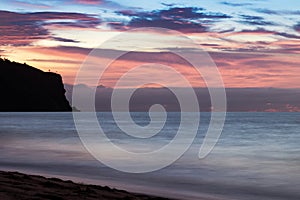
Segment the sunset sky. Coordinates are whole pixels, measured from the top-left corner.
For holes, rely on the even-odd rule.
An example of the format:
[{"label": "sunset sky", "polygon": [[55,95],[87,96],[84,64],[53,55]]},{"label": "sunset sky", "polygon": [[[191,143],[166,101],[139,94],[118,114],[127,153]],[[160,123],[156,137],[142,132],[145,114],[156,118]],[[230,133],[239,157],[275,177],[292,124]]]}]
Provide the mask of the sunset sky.
[{"label": "sunset sky", "polygon": [[[181,0],[143,0],[139,1],[123,0],[119,1],[97,0],[46,0],[42,1],[24,0],[1,0],[0,5],[1,9],[0,14],[0,55],[11,60],[29,64],[45,71],[50,70],[61,74],[65,83],[73,84],[75,75],[85,58],[93,48],[97,48],[104,41],[120,33],[134,28],[147,27],[160,27],[179,31],[192,39],[209,53],[218,67],[226,87],[261,87],[300,88],[300,0],[251,0],[247,1],[237,0],[218,1],[206,0],[201,1]],[[154,48],[146,52],[137,52],[128,59],[121,60],[114,66],[118,68],[144,62],[154,62],[158,59],[150,57],[161,51],[160,47],[155,49],[156,44],[152,44]],[[163,64],[171,59],[169,54],[162,53],[159,59]],[[183,44],[174,40],[168,48],[185,48]],[[189,67],[178,60],[178,67],[184,71]],[[152,36],[159,38],[159,33],[151,32]],[[126,51],[123,49],[109,49],[113,51]],[[110,86],[109,81],[103,85]],[[115,76],[113,72],[109,76]]]}]

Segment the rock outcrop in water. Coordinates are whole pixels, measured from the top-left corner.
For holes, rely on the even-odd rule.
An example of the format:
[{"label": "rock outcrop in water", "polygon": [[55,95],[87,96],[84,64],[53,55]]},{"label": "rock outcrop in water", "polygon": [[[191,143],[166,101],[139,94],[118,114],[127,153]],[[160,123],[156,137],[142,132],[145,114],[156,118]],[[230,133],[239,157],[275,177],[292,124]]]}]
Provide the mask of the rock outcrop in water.
[{"label": "rock outcrop in water", "polygon": [[28,65],[10,61],[6,59],[0,59],[0,90],[1,94],[0,103],[0,111],[15,111],[19,112],[30,111],[71,111],[72,109],[69,104],[65,96],[65,91],[61,76],[58,74],[50,72],[44,72]]}]

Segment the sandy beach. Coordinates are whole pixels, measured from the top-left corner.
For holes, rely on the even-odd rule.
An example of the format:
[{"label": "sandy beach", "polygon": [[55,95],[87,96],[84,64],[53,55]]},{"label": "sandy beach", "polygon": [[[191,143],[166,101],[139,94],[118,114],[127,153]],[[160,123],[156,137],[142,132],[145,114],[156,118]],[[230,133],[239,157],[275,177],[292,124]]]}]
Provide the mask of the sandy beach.
[{"label": "sandy beach", "polygon": [[41,199],[62,200],[83,200],[81,199],[90,200],[98,199],[105,200],[163,200],[169,200],[166,198],[164,198],[140,194],[130,193],[126,191],[107,187],[108,186],[89,185],[80,183],[76,183],[72,181],[68,180],[63,180],[56,178],[47,178],[42,176],[34,175],[29,175],[17,172],[8,172],[0,171],[0,199],[7,200]]}]

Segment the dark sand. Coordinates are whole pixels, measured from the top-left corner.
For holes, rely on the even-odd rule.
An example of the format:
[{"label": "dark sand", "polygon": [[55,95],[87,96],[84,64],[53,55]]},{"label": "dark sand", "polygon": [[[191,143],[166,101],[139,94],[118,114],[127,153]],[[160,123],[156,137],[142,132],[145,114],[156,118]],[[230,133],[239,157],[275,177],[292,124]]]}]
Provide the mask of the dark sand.
[{"label": "dark sand", "polygon": [[65,181],[57,178],[46,178],[42,176],[32,175],[28,175],[16,172],[6,172],[0,171],[0,199],[3,200],[36,200],[40,199],[55,200],[120,200],[169,200],[166,198],[157,197],[145,195],[132,193],[122,190],[113,189],[105,186],[105,187],[94,185],[88,185],[79,183],[75,183],[69,180]]}]

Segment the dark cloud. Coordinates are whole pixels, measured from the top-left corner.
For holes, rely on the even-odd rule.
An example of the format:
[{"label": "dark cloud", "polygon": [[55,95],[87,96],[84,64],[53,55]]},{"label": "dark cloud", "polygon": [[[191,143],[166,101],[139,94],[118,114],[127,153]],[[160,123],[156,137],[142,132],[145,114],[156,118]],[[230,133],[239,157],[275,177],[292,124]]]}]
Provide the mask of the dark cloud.
[{"label": "dark cloud", "polygon": [[300,52],[300,47],[296,48],[297,47],[293,48],[285,48],[271,49],[267,49],[263,51],[264,50],[259,51],[262,53],[270,53],[285,54],[299,54]]},{"label": "dark cloud", "polygon": [[53,37],[51,38],[57,41],[64,42],[68,42],[77,43],[80,42],[75,40],[63,38],[59,37]]},{"label": "dark cloud", "polygon": [[[299,54],[300,50],[300,47],[287,48],[281,47],[282,48],[277,48],[271,49],[273,48],[268,48],[268,46],[249,46],[251,47],[241,48],[228,48],[222,49],[223,51],[232,52],[239,55],[237,56],[238,58],[240,54],[241,55],[244,54],[253,54],[251,53],[255,52],[253,59],[255,59],[255,56],[258,58],[267,56],[271,53],[286,54]],[[261,56],[257,55],[260,54]]]},{"label": "dark cloud", "polygon": [[279,13],[290,15],[300,15],[300,10],[293,11],[289,11],[288,10],[284,11],[280,11]]},{"label": "dark cloud", "polygon": [[242,48],[227,50],[228,51],[243,53],[251,53],[256,52],[257,54],[259,53],[263,55],[266,55],[271,53],[282,54],[299,54],[300,52],[300,48],[279,48],[273,49],[265,47],[250,47],[248,48]]},{"label": "dark cloud", "polygon": [[246,6],[252,5],[254,4],[248,3],[232,3],[224,1],[222,2],[221,3],[221,4],[235,7]]},{"label": "dark cloud", "polygon": [[247,33],[262,34],[272,34],[275,32],[273,31],[266,30],[262,28],[258,28],[253,30],[245,29],[239,32],[240,33]]},{"label": "dark cloud", "polygon": [[285,10],[274,10],[263,8],[255,8],[257,9],[252,9],[255,11],[259,13],[261,13],[271,15],[283,15],[281,14],[290,15],[300,15],[300,10],[295,11]]},{"label": "dark cloud", "polygon": [[232,32],[236,29],[234,28],[229,28],[231,29],[223,30],[222,30],[217,33],[225,33]]},{"label": "dark cloud", "polygon": [[283,48],[300,48],[300,43],[292,43],[294,44],[289,43],[285,44],[283,43],[279,45]]},{"label": "dark cloud", "polygon": [[0,50],[0,58],[6,57],[6,51],[1,49]]},{"label": "dark cloud", "polygon": [[86,55],[90,53],[93,49],[91,48],[76,47],[74,46],[58,46],[54,47],[48,47],[46,48],[50,50],[54,50],[58,51],[71,53],[78,54]]},{"label": "dark cloud", "polygon": [[300,36],[294,34],[282,32],[279,32],[266,30],[262,28],[257,28],[259,29],[252,30],[248,30],[246,29],[239,32],[237,33],[244,33],[261,34],[271,34],[280,36],[290,39],[300,39]]},{"label": "dark cloud", "polygon": [[297,67],[298,65],[298,63],[292,62],[283,61],[273,60],[264,60],[261,59],[257,60],[248,60],[242,63],[245,65],[247,65],[255,67],[263,68],[268,67],[273,68],[275,66],[292,66]]},{"label": "dark cloud", "polygon": [[221,45],[217,44],[209,43],[202,43],[199,45],[204,46],[213,47],[217,47]]},{"label": "dark cloud", "polygon": [[300,32],[300,23],[299,23],[295,25],[294,28],[296,31]]},{"label": "dark cloud", "polygon": [[266,25],[276,25],[275,23],[267,21],[265,21],[263,17],[257,16],[244,15],[240,15],[240,16],[243,20],[238,22],[253,25],[263,26]]},{"label": "dark cloud", "polygon": [[265,18],[258,16],[244,15],[240,15],[243,19],[248,20],[262,20]]},{"label": "dark cloud", "polygon": [[300,10],[294,11],[284,10],[282,11],[278,11],[279,14],[295,15],[300,15]]},{"label": "dark cloud", "polygon": [[[81,27],[88,28],[92,28],[97,26],[100,22],[100,20],[94,16],[78,13],[54,12],[46,12],[24,13],[20,13],[5,11],[0,11],[0,37],[0,45],[10,45],[19,46],[30,45],[34,41],[42,39],[51,39],[64,42],[77,42],[69,39],[59,38],[52,35],[49,32],[45,27],[45,25],[53,25]],[[69,20],[65,23],[64,20]],[[72,19],[72,22],[68,21]]]},{"label": "dark cloud", "polygon": [[260,8],[256,8],[258,9],[253,9],[257,12],[271,15],[275,15],[279,13],[278,12],[273,10]]},{"label": "dark cloud", "polygon": [[213,60],[220,61],[225,61],[223,60],[230,61],[243,60],[247,59],[251,60],[252,59],[265,58],[271,56],[269,55],[263,54],[259,54],[251,53],[253,54],[246,53],[228,52],[209,52],[209,54],[212,58]]},{"label": "dark cloud", "polygon": [[294,39],[300,39],[300,36],[298,36],[293,34],[278,32],[280,33],[276,33],[276,35],[282,36],[287,38]]},{"label": "dark cloud", "polygon": [[160,3],[163,5],[168,7],[172,7],[176,5],[177,4],[171,3],[167,4],[169,3]]},{"label": "dark cloud", "polygon": [[1,15],[1,24],[7,25],[14,24],[22,25],[24,24],[43,23],[47,23],[47,20],[74,20],[74,23],[80,23],[91,22],[100,23],[99,19],[94,16],[80,13],[59,12],[44,12],[24,13],[18,13],[6,11],[0,11]]},{"label": "dark cloud", "polygon": [[73,22],[66,21],[62,22],[54,22],[48,21],[44,24],[47,25],[54,25],[59,27],[68,28],[96,28],[96,26],[100,24],[100,20],[77,20]]},{"label": "dark cloud", "polygon": [[214,61],[217,67],[229,67],[232,65],[228,62],[222,61]]},{"label": "dark cloud", "polygon": [[223,19],[229,18],[231,17],[222,13],[216,13],[206,12],[203,8],[187,7],[183,8],[179,7],[173,7],[168,9],[162,10],[156,10],[149,12],[137,12],[130,10],[125,10],[116,12],[117,14],[125,16],[131,17],[131,20],[127,23],[113,22],[108,24],[113,28],[121,30],[125,30],[130,28],[145,27],[158,27],[167,28],[179,31],[186,33],[195,32],[205,32],[207,29],[207,25],[212,23],[218,20]]},{"label": "dark cloud", "polygon": [[79,64],[83,63],[81,61],[69,60],[63,60],[59,59],[61,60],[53,59],[27,59],[26,61],[34,62],[38,62],[53,63],[57,63],[62,64],[60,63],[67,64]]}]

